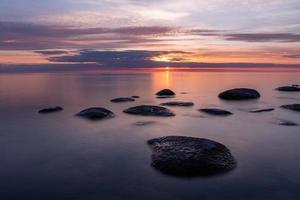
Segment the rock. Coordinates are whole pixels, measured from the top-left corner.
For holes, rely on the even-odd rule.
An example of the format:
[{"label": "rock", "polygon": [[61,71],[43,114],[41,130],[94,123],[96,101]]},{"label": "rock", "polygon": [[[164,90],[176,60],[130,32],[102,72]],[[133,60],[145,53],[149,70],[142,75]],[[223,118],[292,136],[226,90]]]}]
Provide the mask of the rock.
[{"label": "rock", "polygon": [[115,117],[115,114],[111,111],[107,109],[100,107],[93,107],[85,109],[75,115],[77,116],[92,120],[98,120],[111,118]]},{"label": "rock", "polygon": [[251,110],[248,112],[255,113],[268,112],[270,112],[276,109],[273,108],[268,108],[264,109]]},{"label": "rock", "polygon": [[134,123],[134,125],[139,126],[144,126],[153,124],[157,123],[154,121],[138,121]]},{"label": "rock", "polygon": [[291,85],[289,86],[284,86],[276,88],[276,90],[280,91],[293,92],[300,92],[300,86],[298,85]]},{"label": "rock", "polygon": [[119,97],[121,98],[116,98],[111,100],[111,102],[115,103],[119,103],[130,102],[135,101],[135,99],[130,97]]},{"label": "rock", "polygon": [[173,112],[166,108],[160,106],[144,105],[139,105],[141,106],[137,106],[129,108],[123,111],[124,113],[136,115],[153,116],[162,116],[164,117],[175,116],[175,114]]},{"label": "rock", "polygon": [[157,96],[174,96],[175,94],[172,90],[168,89],[164,89],[156,93]]},{"label": "rock", "polygon": [[286,120],[278,120],[278,124],[280,125],[287,126],[298,126],[298,124],[294,122]]},{"label": "rock", "polygon": [[46,114],[56,112],[61,111],[64,109],[62,107],[56,106],[57,107],[52,107],[39,110],[38,113],[42,114]]},{"label": "rock", "polygon": [[288,104],[286,105],[282,105],[281,108],[288,109],[289,110],[298,111],[299,113],[300,109],[300,104]]},{"label": "rock", "polygon": [[139,96],[134,95],[132,96],[131,97],[136,99],[141,97]]},{"label": "rock", "polygon": [[195,104],[192,102],[188,102],[178,101],[175,101],[171,102],[162,103],[159,105],[166,106],[173,106],[188,107],[192,106]]},{"label": "rock", "polygon": [[231,89],[223,92],[219,94],[219,98],[227,100],[241,100],[256,99],[260,97],[260,95],[256,90],[247,88],[234,88],[236,89]]},{"label": "rock", "polygon": [[231,170],[235,168],[237,164],[229,149],[224,145],[212,140],[202,138],[198,138],[181,136],[168,136],[166,137],[156,138],[148,141],[148,143],[152,148],[153,151],[152,156],[152,166],[158,170],[162,172],[170,175],[183,176],[205,176],[214,175],[226,172]]},{"label": "rock", "polygon": [[173,96],[157,96],[156,98],[160,99],[173,98],[175,97]]},{"label": "rock", "polygon": [[230,115],[234,114],[226,110],[215,108],[206,108],[204,109],[199,109],[199,111],[209,114],[214,115],[224,116],[229,115]]}]

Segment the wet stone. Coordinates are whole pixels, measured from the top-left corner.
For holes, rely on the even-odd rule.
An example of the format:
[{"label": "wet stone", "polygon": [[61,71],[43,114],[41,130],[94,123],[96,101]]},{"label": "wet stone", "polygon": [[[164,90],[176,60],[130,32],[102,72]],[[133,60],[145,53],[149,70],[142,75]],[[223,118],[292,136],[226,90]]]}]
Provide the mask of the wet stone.
[{"label": "wet stone", "polygon": [[222,144],[212,140],[202,138],[198,138],[181,136],[168,136],[166,137],[156,138],[148,141],[148,143],[152,148],[152,166],[156,169],[166,174],[177,176],[208,176],[215,175],[227,172],[235,168],[237,164],[229,149]]},{"label": "wet stone", "polygon": [[42,109],[38,111],[38,113],[42,114],[46,114],[62,111],[63,109],[63,108],[59,106],[55,106],[57,107],[51,107]]},{"label": "wet stone", "polygon": [[76,116],[77,116],[88,119],[93,120],[98,120],[107,119],[115,117],[115,114],[111,111],[105,108],[99,107],[92,107],[83,110],[76,114]]},{"label": "wet stone", "polygon": [[123,111],[125,113],[135,115],[152,116],[159,116],[166,117],[175,116],[175,114],[170,110],[166,108],[160,106],[146,105],[139,105],[141,106],[137,106],[129,108]]},{"label": "wet stone", "polygon": [[256,99],[260,97],[260,95],[257,90],[246,88],[234,88],[236,89],[231,89],[223,92],[219,94],[219,98],[226,100],[245,100]]}]

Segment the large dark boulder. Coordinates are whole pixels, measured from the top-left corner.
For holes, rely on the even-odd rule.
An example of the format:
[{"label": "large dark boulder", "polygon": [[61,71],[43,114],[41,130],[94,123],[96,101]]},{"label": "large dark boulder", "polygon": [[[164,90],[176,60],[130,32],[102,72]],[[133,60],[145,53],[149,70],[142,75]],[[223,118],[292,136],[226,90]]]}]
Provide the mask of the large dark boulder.
[{"label": "large dark boulder", "polygon": [[260,97],[260,96],[259,92],[253,89],[245,88],[234,88],[236,89],[231,89],[223,92],[219,94],[219,98],[227,100],[241,100],[256,99]]},{"label": "large dark boulder", "polygon": [[166,108],[160,106],[146,105],[139,105],[141,106],[137,106],[129,108],[123,111],[124,113],[136,115],[151,116],[160,116],[164,117],[175,116],[175,115],[173,112]]},{"label": "large dark boulder", "polygon": [[229,111],[221,109],[215,108],[205,108],[203,109],[199,109],[200,112],[202,112],[212,115],[224,116],[229,115],[230,115],[234,114]]},{"label": "large dark boulder", "polygon": [[232,170],[236,167],[236,162],[229,149],[224,145],[212,140],[202,138],[198,138],[181,136],[168,136],[166,137],[156,138],[148,141],[148,144],[152,147],[153,151],[152,156],[152,166],[158,170],[162,172],[170,175],[183,176],[205,176],[214,175]]},{"label": "large dark boulder", "polygon": [[64,109],[62,107],[58,106],[55,107],[45,108],[38,111],[38,113],[42,114],[46,114],[56,112],[61,111]]},{"label": "large dark boulder", "polygon": [[98,120],[111,118],[115,117],[115,114],[111,111],[107,109],[100,107],[93,107],[85,109],[75,115],[77,116],[92,120]]},{"label": "large dark boulder", "polygon": [[111,102],[116,103],[118,103],[131,102],[135,101],[135,99],[130,97],[121,97],[119,98],[111,99]]},{"label": "large dark boulder", "polygon": [[157,96],[174,96],[175,94],[176,93],[169,89],[164,89],[156,93]]},{"label": "large dark boulder", "polygon": [[189,107],[194,105],[194,103],[192,102],[175,101],[171,101],[173,102],[168,102],[162,103],[159,105],[166,106],[174,106],[185,107]]},{"label": "large dark boulder", "polygon": [[300,104],[288,104],[286,105],[282,105],[281,108],[282,108],[295,111],[300,111]]},{"label": "large dark boulder", "polygon": [[289,86],[284,86],[276,88],[276,90],[280,91],[291,92],[300,92],[300,86],[298,85],[291,85]]}]

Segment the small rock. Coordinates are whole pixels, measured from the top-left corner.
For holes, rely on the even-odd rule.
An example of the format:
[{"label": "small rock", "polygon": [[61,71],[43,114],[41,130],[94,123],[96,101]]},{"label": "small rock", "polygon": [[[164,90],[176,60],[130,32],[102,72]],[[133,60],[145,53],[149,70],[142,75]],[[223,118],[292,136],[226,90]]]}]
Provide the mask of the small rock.
[{"label": "small rock", "polygon": [[126,97],[119,97],[121,98],[116,98],[111,100],[111,102],[116,103],[118,103],[131,102],[136,100],[134,98]]},{"label": "small rock", "polygon": [[219,98],[227,100],[241,100],[256,99],[260,97],[260,95],[256,90],[247,88],[234,88],[236,89],[231,89],[223,92],[219,94]]},{"label": "small rock", "polygon": [[174,96],[158,96],[155,98],[161,99],[174,98]]},{"label": "small rock", "polygon": [[278,120],[278,124],[280,125],[287,126],[298,126],[298,124],[294,122],[286,120]]},{"label": "small rock", "polygon": [[215,108],[206,108],[204,109],[199,109],[199,111],[209,114],[214,115],[224,116],[229,115],[230,115],[234,114],[226,110]]},{"label": "small rock", "polygon": [[227,172],[235,168],[237,164],[229,149],[224,145],[212,140],[202,138],[198,138],[181,136],[168,136],[166,137],[156,138],[148,141],[148,143],[152,148],[153,151],[152,156],[152,166],[158,170],[162,172],[170,175],[191,177],[192,176],[205,176],[214,175],[222,173]]},{"label": "small rock", "polygon": [[141,97],[139,96],[134,95],[132,96],[131,97],[136,99]]},{"label": "small rock", "polygon": [[39,110],[38,113],[42,114],[46,114],[56,112],[61,111],[64,109],[62,107],[56,106],[57,107],[52,107]]},{"label": "small rock", "polygon": [[268,112],[270,112],[276,109],[272,108],[265,108],[267,109],[262,109],[252,110],[248,112],[255,113]]},{"label": "small rock", "polygon": [[298,111],[299,113],[300,109],[300,104],[289,104],[287,105],[282,105],[281,108],[288,109],[289,110]]},{"label": "small rock", "polygon": [[300,90],[300,86],[298,85],[292,85],[288,86],[284,86],[276,88],[276,90],[280,91],[293,92],[299,92]]},{"label": "small rock", "polygon": [[173,101],[175,102],[170,102],[162,103],[159,105],[166,106],[173,106],[188,107],[193,106],[194,104],[193,102],[189,102],[177,101]]},{"label": "small rock", "polygon": [[141,106],[137,106],[129,108],[123,111],[124,113],[136,115],[153,116],[162,116],[164,117],[175,116],[175,114],[173,112],[166,108],[160,106],[144,105],[139,105]]},{"label": "small rock", "polygon": [[172,90],[168,89],[164,89],[156,93],[157,96],[174,96],[175,94]]},{"label": "small rock", "polygon": [[139,126],[143,126],[150,125],[156,123],[155,121],[138,121],[134,123],[134,125]]},{"label": "small rock", "polygon": [[85,109],[75,115],[77,116],[92,120],[98,120],[111,118],[115,117],[115,114],[111,111],[107,109],[100,107],[93,107]]}]

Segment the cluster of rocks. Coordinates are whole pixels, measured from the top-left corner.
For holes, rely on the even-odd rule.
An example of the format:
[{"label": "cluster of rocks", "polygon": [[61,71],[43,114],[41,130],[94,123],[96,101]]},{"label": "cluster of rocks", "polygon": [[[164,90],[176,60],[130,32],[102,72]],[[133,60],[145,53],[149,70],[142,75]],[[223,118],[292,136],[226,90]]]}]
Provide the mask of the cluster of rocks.
[{"label": "cluster of rocks", "polygon": [[[179,107],[190,107],[194,106],[194,102],[176,101],[171,101],[169,102],[161,103],[160,106],[152,105],[141,105],[128,108],[123,111],[125,113],[134,115],[153,116],[157,116],[168,117],[175,116],[175,113],[168,109],[162,106]],[[235,88],[228,90],[224,91],[219,94],[219,98],[227,101],[230,100],[234,101],[249,100],[257,99],[261,96],[259,92],[253,89],[247,88]],[[94,108],[89,108],[82,111],[75,115],[89,119],[96,120],[112,118],[116,115],[112,111],[99,107],[92,107]],[[202,108],[198,111],[211,115],[224,116],[232,115],[233,113],[229,111],[223,109],[217,108]],[[111,102],[116,103],[134,102],[140,96],[132,96],[130,97],[122,97],[111,99]],[[169,89],[164,89],[156,93],[157,97],[162,98],[168,98],[173,97],[177,94]],[[292,92],[299,91],[299,85],[291,85],[289,86],[283,86],[275,89],[281,91]],[[42,114],[46,114],[61,111],[64,109],[58,106],[56,107],[46,108],[39,111]],[[281,108],[296,111],[300,111],[300,104],[290,104],[286,105],[282,105]],[[270,112],[274,110],[274,108],[265,108],[263,109],[250,110],[249,112],[253,113]]]},{"label": "cluster of rocks", "polygon": [[[198,138],[182,136],[166,136],[168,137],[155,138],[148,141],[148,143],[152,149],[151,165],[156,169],[166,174],[178,176],[207,176],[214,175],[230,171],[236,167],[237,163],[235,159],[228,148],[224,145],[215,141],[203,138]],[[194,102],[174,101],[163,103],[159,106],[153,105],[141,105],[128,108],[123,111],[125,113],[134,115],[151,116],[170,117],[175,116],[175,113],[162,106],[171,106],[190,107],[194,105]],[[219,94],[219,98],[225,100],[231,100],[235,101],[257,99],[261,96],[257,90],[246,88],[235,88],[223,92]],[[111,111],[105,108],[99,107],[92,107],[83,110],[76,114],[77,116],[91,120],[98,120],[107,119],[115,117],[115,114]],[[217,108],[203,108],[198,110],[207,114],[221,116],[233,115],[233,113],[229,111]],[[173,97],[177,94],[171,90],[165,89],[156,93],[157,97],[162,98],[168,98]],[[116,103],[132,102],[140,96],[132,96],[130,97],[122,97],[110,100],[111,102]],[[291,92],[299,91],[299,86],[297,85],[278,87],[277,90]],[[46,108],[39,111],[39,113],[43,114],[61,111],[64,109],[58,106],[51,108]],[[286,105],[281,105],[282,108],[294,111],[300,111],[300,104],[290,104]],[[271,112],[275,108],[266,108],[264,109],[250,110],[251,113]],[[298,124],[285,120],[280,120],[277,124],[288,126],[294,126]],[[141,126],[154,123],[153,121],[140,121],[135,124]]]}]

